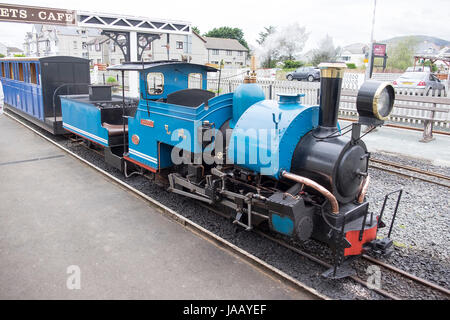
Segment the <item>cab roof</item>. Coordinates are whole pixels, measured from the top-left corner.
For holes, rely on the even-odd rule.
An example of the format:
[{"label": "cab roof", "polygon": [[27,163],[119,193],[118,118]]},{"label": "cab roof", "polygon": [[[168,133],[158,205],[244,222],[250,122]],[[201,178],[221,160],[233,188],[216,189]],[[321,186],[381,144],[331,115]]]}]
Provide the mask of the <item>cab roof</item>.
[{"label": "cab roof", "polygon": [[151,62],[126,62],[120,65],[116,65],[108,67],[107,70],[124,71],[137,71],[150,70],[150,69],[162,66],[195,66],[203,69],[208,72],[217,72],[219,69],[207,65],[197,64],[179,61],[153,61]]}]

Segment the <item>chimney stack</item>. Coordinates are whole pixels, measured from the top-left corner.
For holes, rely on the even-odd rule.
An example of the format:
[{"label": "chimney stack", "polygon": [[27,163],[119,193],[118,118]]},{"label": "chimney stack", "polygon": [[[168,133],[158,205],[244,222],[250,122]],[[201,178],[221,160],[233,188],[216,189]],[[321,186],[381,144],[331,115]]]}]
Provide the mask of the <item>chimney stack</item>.
[{"label": "chimney stack", "polygon": [[323,127],[336,128],[337,126],[339,104],[342,82],[344,71],[347,67],[345,63],[322,63],[318,66],[320,69],[321,75],[320,98],[320,109],[319,126]]}]

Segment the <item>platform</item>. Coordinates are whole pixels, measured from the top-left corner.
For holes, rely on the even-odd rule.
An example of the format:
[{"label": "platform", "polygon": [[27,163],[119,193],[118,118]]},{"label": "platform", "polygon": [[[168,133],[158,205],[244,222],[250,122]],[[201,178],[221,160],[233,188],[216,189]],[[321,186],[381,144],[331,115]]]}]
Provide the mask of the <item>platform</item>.
[{"label": "platform", "polygon": [[[431,162],[432,164],[450,167],[450,136],[439,134],[433,134],[434,140],[425,143],[420,141],[423,134],[421,131],[410,130],[383,126],[368,134],[363,139],[370,152],[385,152],[397,155],[421,159]],[[342,128],[350,124],[350,121],[338,120]]]},{"label": "platform", "polygon": [[[311,297],[293,290],[281,282],[268,276],[242,260],[194,234],[155,211],[143,201],[108,180],[101,174],[76,160],[3,114],[0,118],[0,299],[305,299]],[[69,290],[66,284],[68,278],[67,267],[77,265],[81,271],[81,289]]]}]

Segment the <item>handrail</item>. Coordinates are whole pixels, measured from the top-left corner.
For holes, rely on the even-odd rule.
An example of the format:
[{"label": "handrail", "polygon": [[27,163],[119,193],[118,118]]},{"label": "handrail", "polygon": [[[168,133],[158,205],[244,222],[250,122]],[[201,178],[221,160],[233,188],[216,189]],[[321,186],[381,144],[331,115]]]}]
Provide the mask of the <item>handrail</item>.
[{"label": "handrail", "polygon": [[77,86],[83,85],[88,86],[91,84],[85,83],[66,83],[59,86],[54,90],[53,95],[52,104],[53,102],[53,110],[54,122],[56,122],[56,109],[55,100],[57,91],[62,88],[68,86],[70,86],[75,85],[73,86],[79,85]]}]

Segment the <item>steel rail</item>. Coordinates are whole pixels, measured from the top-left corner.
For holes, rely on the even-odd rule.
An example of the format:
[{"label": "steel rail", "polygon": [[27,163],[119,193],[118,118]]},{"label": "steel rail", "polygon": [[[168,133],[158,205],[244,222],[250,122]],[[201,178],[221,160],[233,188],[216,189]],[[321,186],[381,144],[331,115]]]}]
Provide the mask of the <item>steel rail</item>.
[{"label": "steel rail", "polygon": [[79,161],[100,173],[109,180],[121,187],[126,191],[144,200],[162,214],[185,227],[185,228],[207,240],[226,251],[237,256],[247,263],[293,288],[306,293],[315,298],[322,300],[331,300],[329,297],[306,285],[282,271],[224,239],[220,237],[203,227],[179,214],[173,210],[138,190],[132,187],[123,181],[115,177],[76,154],[40,132],[7,112],[3,113],[39,136],[57,147]]},{"label": "steel rail", "polygon": [[445,294],[450,297],[450,290],[447,289],[434,283],[422,278],[416,276],[412,274],[398,268],[394,266],[383,262],[379,260],[369,256],[363,253],[362,257],[367,260],[373,263],[400,274],[414,281],[441,292]]},{"label": "steel rail", "polygon": [[371,158],[370,161],[373,162],[394,167],[411,171],[429,176],[431,176],[450,181],[450,176],[446,176],[446,175],[434,172],[430,172],[416,167],[411,166],[384,160],[373,158]]},{"label": "steel rail", "polygon": [[369,168],[370,167],[380,170],[396,174],[402,176],[415,179],[421,180],[430,183],[445,187],[450,188],[450,185],[448,184],[433,180],[415,175],[410,174],[403,172],[391,169],[385,167],[372,164],[369,164]]}]

